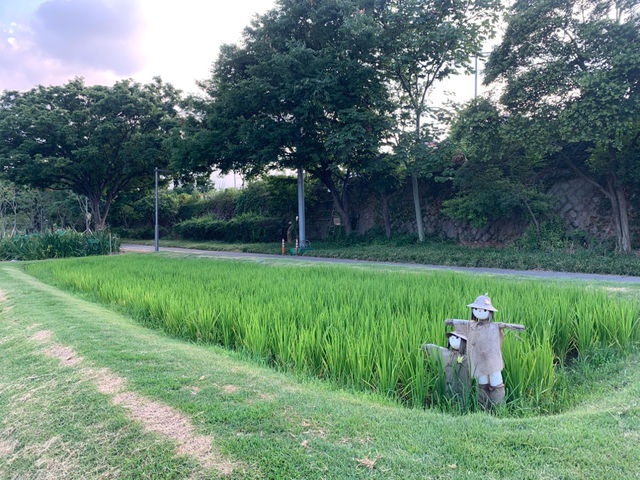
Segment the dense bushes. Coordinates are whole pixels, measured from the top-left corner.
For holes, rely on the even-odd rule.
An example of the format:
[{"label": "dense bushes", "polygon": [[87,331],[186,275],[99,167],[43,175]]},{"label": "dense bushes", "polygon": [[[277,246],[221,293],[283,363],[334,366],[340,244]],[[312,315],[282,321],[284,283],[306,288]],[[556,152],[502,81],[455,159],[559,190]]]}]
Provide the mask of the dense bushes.
[{"label": "dense bushes", "polygon": [[102,255],[118,251],[120,242],[118,237],[105,232],[98,232],[94,234],[79,233],[72,230],[64,230],[53,233],[18,235],[0,240],[0,260],[37,260],[51,258],[74,257],[93,255]]},{"label": "dense bushes", "polygon": [[251,214],[244,214],[228,220],[223,220],[210,217],[203,217],[187,220],[176,225],[174,229],[177,234],[183,238],[197,240],[206,240],[254,242],[271,242],[278,241],[283,236],[284,221],[279,218],[267,217]]},{"label": "dense bushes", "polygon": [[[161,237],[174,236],[194,240],[209,240],[255,242],[276,242],[286,235],[286,226],[295,219],[297,212],[297,178],[281,175],[276,175],[250,182],[242,189],[228,189],[208,192],[186,191],[183,187],[161,191],[159,197],[159,224]],[[154,199],[153,192],[146,192],[143,197],[131,195],[125,196],[114,205],[111,228],[123,237],[138,239],[154,238]],[[308,197],[309,206],[314,202]]]}]

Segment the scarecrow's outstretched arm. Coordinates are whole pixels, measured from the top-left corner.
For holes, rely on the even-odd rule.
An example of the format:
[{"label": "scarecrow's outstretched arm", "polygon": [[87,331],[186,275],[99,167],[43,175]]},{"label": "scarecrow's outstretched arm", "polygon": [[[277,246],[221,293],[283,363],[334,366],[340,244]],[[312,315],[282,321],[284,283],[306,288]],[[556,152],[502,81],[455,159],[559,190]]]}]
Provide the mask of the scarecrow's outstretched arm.
[{"label": "scarecrow's outstretched arm", "polygon": [[500,328],[506,328],[518,330],[525,330],[525,326],[521,324],[513,324],[509,323],[495,322]]},{"label": "scarecrow's outstretched arm", "polygon": [[464,324],[471,322],[468,320],[456,319],[451,319],[449,318],[444,320],[445,325]]}]

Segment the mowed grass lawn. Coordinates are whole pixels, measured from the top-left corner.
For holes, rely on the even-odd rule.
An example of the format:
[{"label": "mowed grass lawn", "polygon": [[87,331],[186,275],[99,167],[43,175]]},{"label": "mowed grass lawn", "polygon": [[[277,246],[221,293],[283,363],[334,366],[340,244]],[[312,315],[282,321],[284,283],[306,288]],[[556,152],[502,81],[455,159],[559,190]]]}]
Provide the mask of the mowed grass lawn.
[{"label": "mowed grass lawn", "polygon": [[[640,474],[640,360],[637,345],[626,358],[610,359],[574,406],[560,414],[516,418],[485,413],[451,415],[432,410],[410,409],[375,394],[345,392],[331,384],[302,375],[278,372],[240,354],[214,346],[189,343],[143,327],[130,318],[44,284],[9,263],[0,266],[0,464],[0,478],[494,478],[638,478]],[[164,418],[171,425],[158,426],[155,416]],[[200,448],[203,439],[210,449]]]}]

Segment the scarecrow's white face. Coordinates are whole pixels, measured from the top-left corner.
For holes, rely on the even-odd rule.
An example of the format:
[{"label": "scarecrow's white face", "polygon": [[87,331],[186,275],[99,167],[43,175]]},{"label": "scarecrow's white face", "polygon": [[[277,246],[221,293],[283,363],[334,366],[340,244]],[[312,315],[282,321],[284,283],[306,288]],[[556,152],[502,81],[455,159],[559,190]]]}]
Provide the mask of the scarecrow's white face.
[{"label": "scarecrow's white face", "polygon": [[450,337],[449,335],[449,344],[451,348],[455,350],[459,350],[460,348],[461,339],[455,335],[451,335]]},{"label": "scarecrow's white face", "polygon": [[485,320],[489,318],[489,311],[485,309],[473,308],[472,311],[473,315],[479,320]]}]

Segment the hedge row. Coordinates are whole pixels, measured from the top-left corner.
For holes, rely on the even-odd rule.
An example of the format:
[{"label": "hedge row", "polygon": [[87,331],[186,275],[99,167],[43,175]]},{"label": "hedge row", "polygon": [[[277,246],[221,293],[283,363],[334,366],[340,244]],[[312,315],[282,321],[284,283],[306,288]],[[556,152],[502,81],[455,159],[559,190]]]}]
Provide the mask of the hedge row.
[{"label": "hedge row", "polygon": [[106,232],[99,232],[91,234],[79,233],[72,230],[64,230],[52,233],[21,235],[0,239],[0,260],[38,260],[51,258],[76,257],[94,255],[104,255],[119,250],[120,242],[119,238]]},{"label": "hedge row", "polygon": [[272,242],[280,240],[283,234],[284,224],[281,218],[264,217],[250,214],[246,214],[227,220],[223,220],[211,217],[203,217],[186,220],[175,225],[174,230],[181,238],[193,240],[208,240],[232,242]]}]

